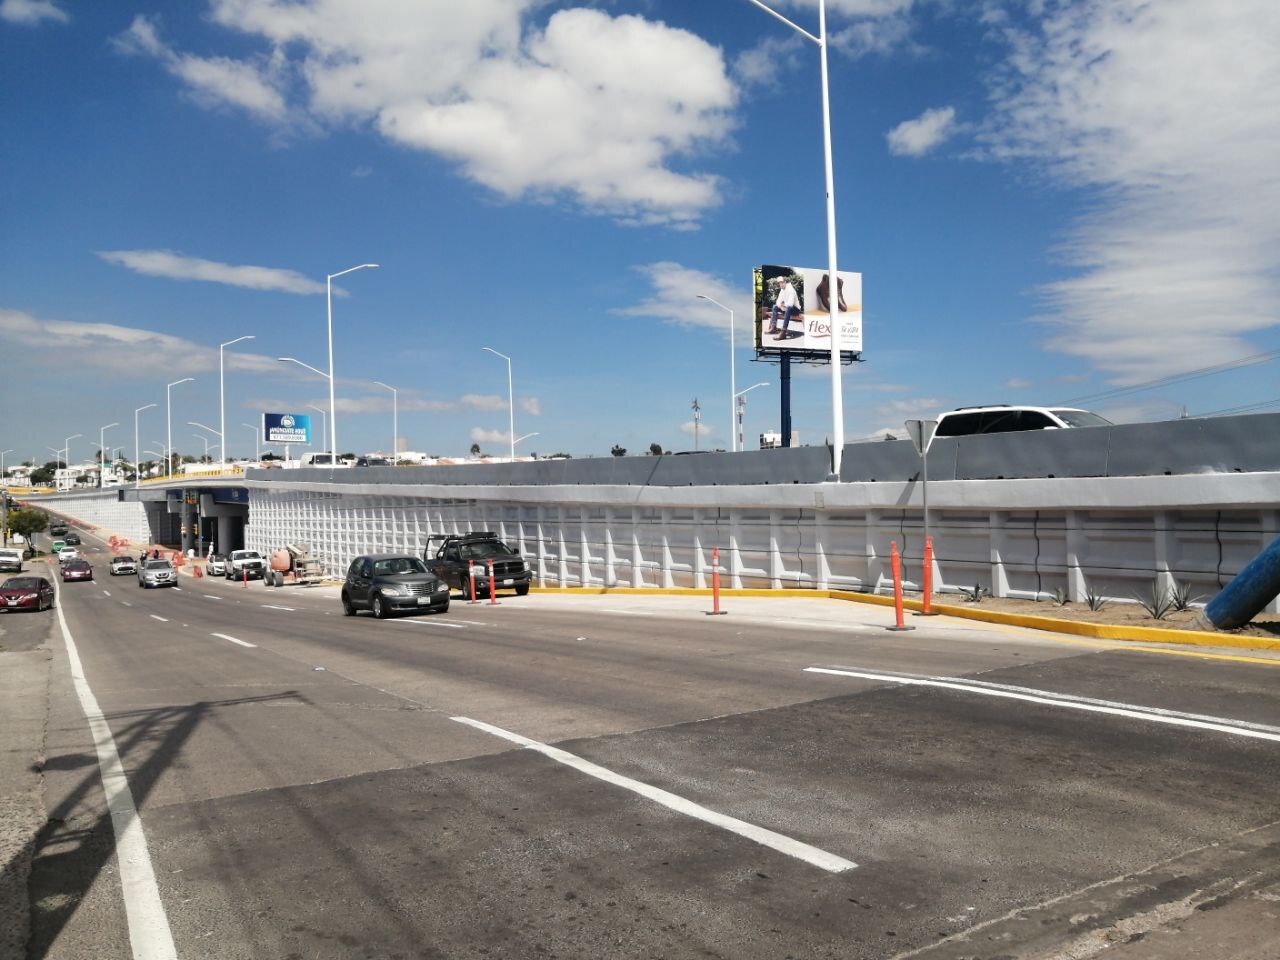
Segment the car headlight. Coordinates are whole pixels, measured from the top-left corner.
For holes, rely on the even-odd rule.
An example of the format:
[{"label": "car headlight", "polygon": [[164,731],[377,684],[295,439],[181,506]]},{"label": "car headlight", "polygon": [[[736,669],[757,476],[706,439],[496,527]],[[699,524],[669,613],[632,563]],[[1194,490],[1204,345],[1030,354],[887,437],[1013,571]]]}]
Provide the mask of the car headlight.
[{"label": "car headlight", "polygon": [[434,588],[434,592],[439,593],[447,593],[449,589],[448,585],[442,581],[437,581]]},{"label": "car headlight", "polygon": [[380,587],[381,592],[388,595],[401,596],[405,595],[406,589],[403,585],[397,584],[387,584]]}]

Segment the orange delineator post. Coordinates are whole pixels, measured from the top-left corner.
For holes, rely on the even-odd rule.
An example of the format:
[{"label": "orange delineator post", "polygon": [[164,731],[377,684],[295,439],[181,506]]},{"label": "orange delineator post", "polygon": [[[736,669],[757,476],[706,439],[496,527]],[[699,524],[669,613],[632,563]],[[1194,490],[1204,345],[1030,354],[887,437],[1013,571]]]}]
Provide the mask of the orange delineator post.
[{"label": "orange delineator post", "polygon": [[468,560],[468,577],[470,598],[468,603],[476,604],[476,594],[474,574],[474,560]]},{"label": "orange delineator post", "polygon": [[938,615],[931,607],[931,602],[933,571],[933,549],[931,537],[926,537],[924,546],[922,586],[923,593],[922,600],[922,608],[917,615],[926,616],[934,616]]},{"label": "orange delineator post", "polygon": [[894,590],[895,625],[886,628],[892,631],[903,631],[915,629],[904,624],[904,616],[901,568],[901,560],[896,541],[891,541],[891,566]]},{"label": "orange delineator post", "polygon": [[491,557],[487,562],[489,578],[489,592],[491,605],[497,605],[496,594],[496,583],[494,575],[494,562]]},{"label": "orange delineator post", "polygon": [[725,615],[726,612],[720,609],[720,573],[718,547],[714,547],[712,559],[712,582],[713,610],[707,615]]},{"label": "orange delineator post", "polygon": [[242,568],[243,580],[243,587],[247,589],[247,568]]}]

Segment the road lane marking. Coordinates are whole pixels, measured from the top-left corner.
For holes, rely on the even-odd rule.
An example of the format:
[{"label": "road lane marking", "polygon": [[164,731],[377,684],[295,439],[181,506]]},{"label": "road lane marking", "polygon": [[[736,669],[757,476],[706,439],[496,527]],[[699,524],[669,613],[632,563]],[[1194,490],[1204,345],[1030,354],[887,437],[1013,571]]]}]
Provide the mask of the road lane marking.
[{"label": "road lane marking", "polygon": [[168,618],[166,618],[153,614],[148,615],[153,619],[163,622],[169,622]]},{"label": "road lane marking", "polygon": [[250,648],[256,648],[258,645],[245,641],[241,640],[226,634],[218,633],[212,633],[211,635],[218,638],[223,639],[242,646]]},{"label": "road lane marking", "polygon": [[128,931],[134,960],[178,960],[167,916],[159,893],[144,831],[112,733],[88,682],[60,602],[57,606],[57,616],[67,653],[72,680],[95,745],[104,792],[116,842],[116,860],[125,906]]},{"label": "road lane marking", "polygon": [[120,601],[122,604],[128,607],[132,606],[131,602],[127,601]]},{"label": "road lane marking", "polygon": [[182,588],[179,587],[175,585],[171,588],[177,591],[181,592]]},{"label": "road lane marking", "polygon": [[719,813],[680,796],[619,774],[560,749],[483,722],[455,715],[452,720],[520,745],[595,778],[625,789],[677,812],[713,825],[832,873],[840,873],[857,867],[856,863],[765,828]]},{"label": "road lane marking", "polygon": [[953,677],[930,677],[855,670],[809,667],[805,672],[839,675],[906,685],[929,686],[1000,698],[1017,700],[1090,712],[1134,718],[1159,723],[1214,731],[1232,735],[1280,742],[1280,727],[1151,707],[1099,700],[1068,694]]},{"label": "road lane marking", "polygon": [[488,626],[487,622],[478,621],[455,618],[450,618],[450,623],[480,626]]},{"label": "road lane marking", "polygon": [[603,609],[598,612],[615,615],[640,616],[645,617],[655,615],[651,612],[636,611],[626,610],[615,610]]},{"label": "road lane marking", "polygon": [[467,629],[467,627],[459,623],[450,622],[435,620],[398,620],[393,622],[407,626],[411,625],[429,627],[440,627],[452,629]]},{"label": "road lane marking", "polygon": [[217,600],[222,600],[223,598],[218,596],[212,595],[201,595],[208,599]]},{"label": "road lane marking", "polygon": [[108,599],[111,595],[110,592],[104,589],[103,592],[104,596],[108,597]]},{"label": "road lane marking", "polygon": [[296,608],[292,608],[269,604],[260,604],[261,608],[278,610],[290,612],[296,612]]}]

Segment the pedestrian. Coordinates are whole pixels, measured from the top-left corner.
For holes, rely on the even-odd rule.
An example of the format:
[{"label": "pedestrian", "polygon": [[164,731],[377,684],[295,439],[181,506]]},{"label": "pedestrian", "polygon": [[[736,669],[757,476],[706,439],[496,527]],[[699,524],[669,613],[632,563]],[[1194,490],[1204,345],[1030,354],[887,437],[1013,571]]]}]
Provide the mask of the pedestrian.
[{"label": "pedestrian", "polygon": [[158,548],[153,550],[152,555],[152,559],[156,560],[160,559],[160,552]]}]

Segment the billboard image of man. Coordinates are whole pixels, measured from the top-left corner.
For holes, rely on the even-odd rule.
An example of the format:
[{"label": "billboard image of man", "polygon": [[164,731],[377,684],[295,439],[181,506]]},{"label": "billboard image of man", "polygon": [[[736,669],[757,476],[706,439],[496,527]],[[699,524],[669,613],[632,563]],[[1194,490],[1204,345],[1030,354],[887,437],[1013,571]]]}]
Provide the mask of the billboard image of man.
[{"label": "billboard image of man", "polygon": [[[782,282],[773,306],[770,312],[770,324],[767,333],[774,336],[775,340],[781,341],[787,338],[791,321],[801,313],[801,304],[797,293],[790,277],[783,277]],[[780,331],[777,325],[777,321],[780,315],[783,319],[783,324]]]}]

